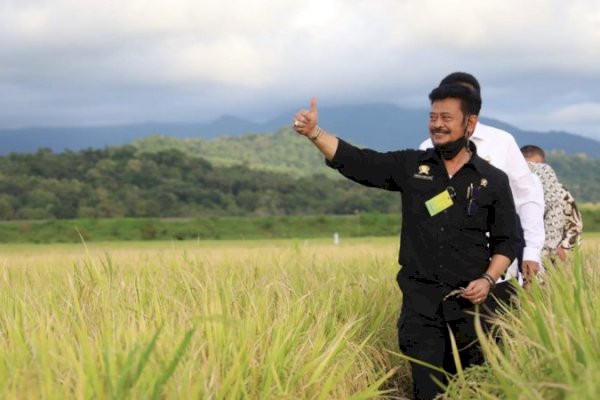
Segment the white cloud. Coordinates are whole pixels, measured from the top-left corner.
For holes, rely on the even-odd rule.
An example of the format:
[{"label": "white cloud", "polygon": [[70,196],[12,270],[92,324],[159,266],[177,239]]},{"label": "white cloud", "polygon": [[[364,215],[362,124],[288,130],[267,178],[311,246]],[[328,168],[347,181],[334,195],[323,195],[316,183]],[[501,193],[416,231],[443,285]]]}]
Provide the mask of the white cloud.
[{"label": "white cloud", "polygon": [[562,107],[552,112],[548,115],[548,119],[552,122],[563,124],[578,123],[576,124],[587,123],[600,125],[600,102],[587,102],[585,103],[573,104]]},{"label": "white cloud", "polygon": [[[487,114],[510,115],[536,109],[540,116],[570,105],[600,102],[600,3],[596,0],[445,0],[307,0],[300,2],[289,0],[171,0],[4,0],[0,5],[0,96],[21,99],[13,102],[5,100],[0,115],[0,124],[23,124],[36,115],[41,122],[48,116],[44,109],[50,104],[56,115],[70,116],[70,124],[78,121],[68,110],[71,106],[85,121],[131,119],[185,117],[192,119],[216,117],[220,114],[250,114],[296,103],[314,94],[333,102],[372,102],[393,101],[408,106],[426,106],[426,93],[449,71],[466,70],[475,74],[484,86],[484,108]],[[87,93],[84,111],[78,91]],[[557,117],[551,121],[559,125],[565,120]]]}]

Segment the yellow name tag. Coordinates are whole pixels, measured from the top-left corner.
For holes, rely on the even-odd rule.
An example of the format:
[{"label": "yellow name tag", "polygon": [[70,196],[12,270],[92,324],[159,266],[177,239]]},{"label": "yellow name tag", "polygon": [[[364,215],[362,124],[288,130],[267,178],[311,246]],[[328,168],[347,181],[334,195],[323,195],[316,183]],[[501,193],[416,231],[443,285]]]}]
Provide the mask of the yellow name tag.
[{"label": "yellow name tag", "polygon": [[445,210],[454,204],[450,194],[448,190],[446,190],[426,201],[425,204],[430,216],[433,216]]}]

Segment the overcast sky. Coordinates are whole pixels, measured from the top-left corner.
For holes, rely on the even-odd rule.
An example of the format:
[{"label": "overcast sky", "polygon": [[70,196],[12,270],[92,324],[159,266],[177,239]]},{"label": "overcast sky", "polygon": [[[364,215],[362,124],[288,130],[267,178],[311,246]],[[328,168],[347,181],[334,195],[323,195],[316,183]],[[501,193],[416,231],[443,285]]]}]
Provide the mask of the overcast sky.
[{"label": "overcast sky", "polygon": [[481,114],[532,130],[565,130],[600,139],[600,0],[167,0],[0,0],[0,128],[40,125],[91,125],[149,121],[207,121],[226,114],[262,121],[285,111],[307,106],[310,96],[317,96],[321,105],[392,102],[410,108],[428,108],[427,93],[448,73],[459,70],[471,72],[481,81],[484,104]]}]

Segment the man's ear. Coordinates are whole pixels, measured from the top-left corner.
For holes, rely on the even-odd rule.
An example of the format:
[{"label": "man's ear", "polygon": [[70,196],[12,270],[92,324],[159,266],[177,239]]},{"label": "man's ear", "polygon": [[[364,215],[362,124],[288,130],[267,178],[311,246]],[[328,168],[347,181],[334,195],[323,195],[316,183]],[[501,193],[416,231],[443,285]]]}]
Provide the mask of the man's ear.
[{"label": "man's ear", "polygon": [[478,121],[478,116],[476,115],[470,115],[468,119],[467,130],[469,138],[470,137],[471,137],[474,132],[476,125]]}]

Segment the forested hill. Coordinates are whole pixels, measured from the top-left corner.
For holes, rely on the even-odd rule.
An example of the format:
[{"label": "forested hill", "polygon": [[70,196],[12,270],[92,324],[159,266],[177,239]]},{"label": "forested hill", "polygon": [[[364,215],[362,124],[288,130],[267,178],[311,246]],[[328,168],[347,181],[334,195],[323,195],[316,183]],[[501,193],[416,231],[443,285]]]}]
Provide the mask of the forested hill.
[{"label": "forested hill", "polygon": [[358,212],[399,212],[399,195],[381,190],[370,189],[345,180],[327,178],[323,176],[295,177],[281,173],[251,170],[243,166],[214,166],[202,159],[173,149],[150,153],[142,152],[131,146],[74,152],[54,153],[49,150],[40,150],[33,154],[13,154],[0,158],[0,219],[10,220],[123,217],[187,217],[210,216],[277,215],[352,214]]},{"label": "forested hill", "polygon": [[136,148],[142,152],[155,152],[164,150],[175,149],[194,157],[200,157],[218,166],[243,165],[251,169],[279,172],[298,177],[305,177],[317,174],[324,174],[338,179],[339,174],[325,165],[324,159],[311,143],[296,133],[290,128],[283,128],[273,133],[244,135],[236,137],[220,137],[210,140],[206,140],[198,138],[176,138],[169,136],[151,136],[131,143]]},{"label": "forested hill", "polygon": [[[177,149],[192,156],[201,157],[219,166],[243,165],[254,170],[276,171],[296,176],[310,176],[316,174],[323,174],[334,179],[339,179],[339,174],[324,165],[323,158],[310,142],[298,135],[289,128],[284,128],[273,133],[246,135],[232,138],[224,137],[208,140],[194,138],[184,139],[162,136],[152,136],[132,143],[138,150],[144,152],[154,152],[169,149]],[[554,151],[547,154],[547,161],[555,170],[559,178],[569,189],[579,202],[600,202],[600,159],[581,154],[569,155],[563,152]]]},{"label": "forested hill", "polygon": [[[45,149],[26,154],[13,153],[0,158],[0,219],[9,220],[66,218],[137,217],[182,217],[209,216],[351,214],[358,212],[399,212],[399,194],[364,187],[343,179],[325,166],[322,157],[309,141],[288,130],[282,130],[271,134],[249,136],[233,139],[222,138],[209,141],[193,139],[181,140],[153,137],[128,146],[58,153]],[[600,171],[600,159],[554,153],[548,159],[559,175],[580,202],[597,202],[600,197],[600,184],[597,176]]]}]

